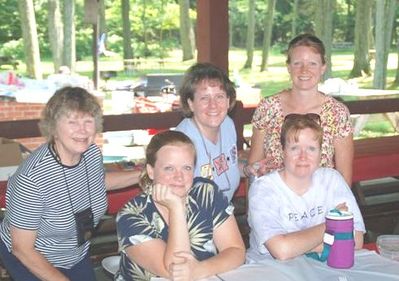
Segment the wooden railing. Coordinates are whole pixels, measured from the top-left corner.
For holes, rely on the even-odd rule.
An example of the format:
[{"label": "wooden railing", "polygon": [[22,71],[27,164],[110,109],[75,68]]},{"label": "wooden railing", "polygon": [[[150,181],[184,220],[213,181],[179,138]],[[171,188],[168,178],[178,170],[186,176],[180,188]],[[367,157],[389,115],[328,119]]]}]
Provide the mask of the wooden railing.
[{"label": "wooden railing", "polygon": [[[104,115],[103,132],[154,128],[155,129],[165,129],[175,127],[183,118],[180,112],[174,111],[175,112],[153,113],[141,113],[114,115]],[[348,107],[352,114],[368,114],[392,112],[399,112],[399,98],[381,98],[379,99],[373,99],[344,102]],[[30,120],[0,121],[0,137],[14,139],[34,137],[39,137],[40,133],[38,126],[39,119],[33,119]],[[241,149],[243,147],[244,139],[243,135],[244,125],[250,123],[255,108],[244,108],[242,102],[237,102],[236,106],[230,114],[235,123],[238,135],[238,148]]]}]

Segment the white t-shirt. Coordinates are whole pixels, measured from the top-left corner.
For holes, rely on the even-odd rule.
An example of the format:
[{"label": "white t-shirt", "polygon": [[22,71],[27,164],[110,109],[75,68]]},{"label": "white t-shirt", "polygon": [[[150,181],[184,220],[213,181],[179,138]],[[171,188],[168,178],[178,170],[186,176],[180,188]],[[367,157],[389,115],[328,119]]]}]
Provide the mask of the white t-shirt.
[{"label": "white t-shirt", "polygon": [[365,226],[359,208],[351,190],[339,172],[330,168],[319,168],[314,173],[312,179],[312,184],[307,192],[301,196],[298,195],[288,187],[282,179],[277,171],[271,173],[261,177],[252,184],[248,196],[249,202],[248,223],[251,228],[250,237],[250,248],[247,254],[247,259],[249,262],[262,260],[270,255],[264,243],[271,238],[277,235],[303,230],[325,222],[325,217],[329,210],[333,209],[339,204],[345,202],[349,210],[354,216],[354,230],[365,232]]}]

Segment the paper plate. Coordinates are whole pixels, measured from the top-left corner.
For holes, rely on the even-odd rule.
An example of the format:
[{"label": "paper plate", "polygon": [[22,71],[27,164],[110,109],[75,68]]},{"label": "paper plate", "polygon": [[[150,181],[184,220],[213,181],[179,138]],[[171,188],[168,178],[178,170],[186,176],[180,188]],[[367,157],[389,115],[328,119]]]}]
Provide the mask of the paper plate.
[{"label": "paper plate", "polygon": [[103,268],[109,273],[113,275],[115,275],[115,274],[119,268],[120,256],[111,256],[104,258],[101,262]]}]

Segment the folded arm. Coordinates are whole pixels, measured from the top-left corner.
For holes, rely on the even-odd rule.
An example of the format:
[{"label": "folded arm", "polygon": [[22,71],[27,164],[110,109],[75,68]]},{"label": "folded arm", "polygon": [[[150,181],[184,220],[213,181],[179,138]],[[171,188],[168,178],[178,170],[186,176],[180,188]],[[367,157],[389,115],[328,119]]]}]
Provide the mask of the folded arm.
[{"label": "folded arm", "polygon": [[287,260],[298,256],[306,253],[312,251],[316,250],[321,251],[321,245],[323,241],[323,237],[325,230],[325,225],[324,223],[309,228],[304,230],[294,232],[285,234],[277,235],[271,238],[265,242],[265,246],[273,257],[279,260]]},{"label": "folded arm", "polygon": [[214,230],[214,242],[219,253],[216,255],[199,263],[194,270],[194,280],[208,277],[220,273],[229,271],[243,264],[245,260],[245,247],[234,216],[232,214],[227,220]]}]

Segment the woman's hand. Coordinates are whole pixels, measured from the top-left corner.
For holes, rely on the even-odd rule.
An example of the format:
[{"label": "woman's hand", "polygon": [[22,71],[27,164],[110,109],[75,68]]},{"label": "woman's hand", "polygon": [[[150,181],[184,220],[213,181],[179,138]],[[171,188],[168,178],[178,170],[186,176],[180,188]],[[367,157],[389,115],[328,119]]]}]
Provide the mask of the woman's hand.
[{"label": "woman's hand", "polygon": [[265,158],[263,159],[258,161],[253,163],[254,164],[249,164],[245,166],[243,171],[246,176],[248,177],[253,176],[257,177],[262,176],[276,168],[270,158]]},{"label": "woman's hand", "polygon": [[191,253],[185,252],[175,252],[174,255],[173,262],[170,267],[170,272],[171,280],[174,281],[191,281],[196,280],[195,275],[195,269],[199,267],[198,266],[199,263]]},{"label": "woman's hand", "polygon": [[158,203],[164,206],[170,210],[179,206],[184,206],[182,198],[173,193],[172,189],[166,185],[158,184],[154,184],[151,193],[153,200]]},{"label": "woman's hand", "polygon": [[348,211],[348,205],[347,207],[346,202],[344,202],[339,204],[334,208],[340,211]]}]

